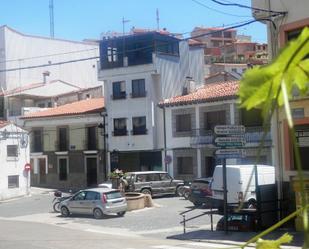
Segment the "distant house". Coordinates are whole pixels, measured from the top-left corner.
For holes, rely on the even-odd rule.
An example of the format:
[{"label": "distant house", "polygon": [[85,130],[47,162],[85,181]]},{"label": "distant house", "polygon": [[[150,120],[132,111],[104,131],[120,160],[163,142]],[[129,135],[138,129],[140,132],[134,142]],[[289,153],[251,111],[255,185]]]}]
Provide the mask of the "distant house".
[{"label": "distant house", "polygon": [[59,80],[53,80],[55,81],[44,82],[32,84],[14,89],[5,91],[0,95],[0,118],[12,121],[18,125],[22,126],[22,121],[18,118],[30,113],[46,109],[89,98],[98,98],[103,96],[102,85],[88,88],[81,88],[72,84]]},{"label": "distant house", "polygon": [[25,165],[30,162],[30,157],[28,133],[24,130],[20,128],[15,125],[5,121],[0,121],[0,189],[0,200],[4,200],[21,196],[28,194],[30,185],[30,176],[29,172],[25,169]]},{"label": "distant house", "polygon": [[[217,125],[244,125],[246,129],[245,135],[246,144],[244,148],[246,152],[245,158],[227,159],[227,164],[244,163],[254,163],[256,158],[258,147],[263,133],[262,120],[259,110],[247,111],[238,107],[237,98],[237,92],[239,88],[239,81],[228,81],[223,82],[210,83],[184,95],[173,97],[160,102],[159,106],[164,110],[165,116],[165,131],[162,135],[166,134],[166,146],[165,151],[171,160],[168,166],[169,172],[176,177],[188,180],[197,177],[212,177],[214,169],[216,165],[222,162],[215,157],[216,147],[214,143],[214,127]],[[260,162],[266,164],[272,164],[272,157],[271,153],[272,143],[269,132],[266,137],[265,147],[262,151]]]},{"label": "distant house", "polygon": [[104,98],[95,98],[78,101],[68,104],[29,114],[20,118],[24,121],[24,127],[31,133],[31,161],[32,169],[31,173],[32,177],[31,182],[32,186],[45,186],[57,188],[79,188],[96,185],[105,179],[107,173],[106,164],[106,157],[104,139],[105,132],[104,125]]}]

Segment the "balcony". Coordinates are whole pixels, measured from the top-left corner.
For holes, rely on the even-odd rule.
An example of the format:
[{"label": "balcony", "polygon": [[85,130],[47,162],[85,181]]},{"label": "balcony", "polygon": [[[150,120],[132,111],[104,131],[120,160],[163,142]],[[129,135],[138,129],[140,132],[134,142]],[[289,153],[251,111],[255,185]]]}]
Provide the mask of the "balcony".
[{"label": "balcony", "polygon": [[[194,148],[210,147],[215,147],[214,142],[215,136],[213,131],[211,130],[199,129],[194,129],[196,130],[192,130],[190,141],[191,146]],[[263,127],[246,127],[246,131],[244,135],[246,143],[245,147],[258,147],[262,139],[264,131],[263,132]],[[268,147],[272,146],[272,140],[270,131],[269,130],[266,134],[264,142],[264,146]]]}]

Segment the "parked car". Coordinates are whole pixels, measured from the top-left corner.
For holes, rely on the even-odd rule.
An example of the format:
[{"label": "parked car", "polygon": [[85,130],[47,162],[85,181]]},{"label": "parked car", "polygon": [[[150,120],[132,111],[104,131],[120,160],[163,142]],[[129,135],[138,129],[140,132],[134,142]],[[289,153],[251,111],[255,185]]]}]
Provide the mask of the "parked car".
[{"label": "parked car", "polygon": [[163,195],[168,194],[175,194],[179,196],[180,185],[181,186],[185,185],[183,180],[176,180],[171,177],[167,172],[161,171],[142,171],[138,172],[127,172],[124,178],[125,181],[127,181],[126,191],[133,192],[139,192],[150,195],[155,196]]},{"label": "parked car", "polygon": [[110,214],[114,213],[120,216],[124,216],[126,212],[127,208],[127,204],[126,200],[122,195],[122,193],[118,190],[107,188],[93,188],[91,189],[81,190],[75,194],[70,198],[65,200],[60,203],[60,209],[62,216],[66,217],[72,214],[84,214],[93,215],[97,219],[102,218],[106,214]]},{"label": "parked car", "polygon": [[[240,202],[244,202],[246,207],[255,208],[256,202],[255,187],[255,176],[254,165],[226,165],[226,171],[227,193],[227,200],[228,204],[236,204]],[[223,207],[223,184],[222,169],[222,165],[217,165],[214,170],[213,179],[211,183],[212,196],[209,198],[212,203],[212,206],[222,209]],[[258,179],[258,185],[264,185],[275,184],[275,170],[274,166],[264,165],[257,165]],[[251,182],[250,180],[252,174]]]},{"label": "parked car", "polygon": [[104,182],[99,184],[98,183],[98,188],[108,188],[112,189],[112,183],[110,182]]},{"label": "parked car", "polygon": [[198,178],[192,181],[190,188],[190,192],[188,198],[195,206],[200,206],[204,204],[206,204],[207,200],[206,197],[211,196],[212,193],[209,185],[212,179],[211,177],[207,178]]},{"label": "parked car", "polygon": [[[254,216],[255,215],[243,214],[230,214],[232,215],[228,215],[227,224],[229,232],[230,231],[243,231],[241,232],[255,231],[256,229],[256,220]],[[216,228],[217,231],[223,231],[224,229],[224,217],[222,217],[218,222]]]}]

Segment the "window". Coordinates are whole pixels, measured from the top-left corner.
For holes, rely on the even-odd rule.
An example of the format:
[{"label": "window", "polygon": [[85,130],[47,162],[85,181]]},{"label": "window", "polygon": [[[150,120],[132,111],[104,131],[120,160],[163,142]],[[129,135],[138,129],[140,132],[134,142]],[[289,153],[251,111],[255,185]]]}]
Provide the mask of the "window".
[{"label": "window", "polygon": [[48,102],[47,106],[49,107],[47,108],[51,108],[52,106],[52,102]]},{"label": "window", "polygon": [[145,134],[147,133],[146,124],[146,117],[144,116],[142,117],[134,117],[132,118],[133,130],[133,135],[138,135]]},{"label": "window", "polygon": [[193,174],[193,158],[191,157],[179,157],[178,156],[177,161],[178,174],[184,174],[182,175],[189,174]]},{"label": "window", "polygon": [[58,164],[59,168],[59,180],[62,181],[66,181],[68,177],[68,159],[66,158],[59,158]]},{"label": "window", "polygon": [[45,108],[45,103],[40,103],[39,102],[38,107],[43,108]]},{"label": "window", "polygon": [[114,119],[114,130],[113,135],[116,136],[122,136],[127,135],[127,129],[126,118],[116,118],[118,119]]},{"label": "window", "polygon": [[18,157],[18,145],[7,145],[7,157]]},{"label": "window", "polygon": [[8,188],[19,188],[19,175],[10,175],[12,176],[8,176]]},{"label": "window", "polygon": [[125,81],[121,81],[117,82],[113,82],[113,99],[125,99],[126,97]]},{"label": "window", "polygon": [[0,118],[4,118],[5,116],[5,112],[4,101],[4,97],[2,96],[0,96]]},{"label": "window", "polygon": [[107,50],[107,54],[108,62],[117,62],[118,60],[117,48],[113,47],[108,47]]},{"label": "window", "polygon": [[132,98],[143,97],[147,96],[146,95],[145,86],[145,79],[135,79],[137,80],[132,80]]},{"label": "window", "polygon": [[186,132],[191,131],[191,114],[181,114],[176,116],[176,132]]},{"label": "window", "polygon": [[213,130],[216,125],[225,125],[226,123],[226,116],[225,111],[214,111],[212,112],[208,112],[204,114],[204,126],[206,130]]},{"label": "window", "polygon": [[78,193],[73,197],[74,202],[75,201],[80,201],[85,199],[86,193],[85,191],[82,191]]},{"label": "window", "polygon": [[68,130],[65,126],[64,128],[58,128],[58,139],[59,145],[58,143],[59,148],[58,146],[59,151],[67,151],[68,149],[68,143],[69,145],[68,138]]},{"label": "window", "polygon": [[87,150],[96,150],[97,148],[97,131],[96,126],[92,126],[94,127],[87,127],[86,132],[87,130]]},{"label": "window", "polygon": [[242,124],[247,127],[262,127],[263,125],[263,121],[262,114],[260,109],[253,109],[249,110],[249,111],[245,109],[241,109],[241,114]]},{"label": "window", "polygon": [[86,194],[85,200],[100,200],[100,194],[96,192],[91,191],[87,191]]},{"label": "window", "polygon": [[168,174],[164,173],[160,174],[160,176],[161,180],[165,181],[168,180],[172,180],[172,179]]},{"label": "window", "polygon": [[36,129],[32,131],[32,145],[31,152],[42,152],[43,150],[43,137],[42,130],[40,129]]}]

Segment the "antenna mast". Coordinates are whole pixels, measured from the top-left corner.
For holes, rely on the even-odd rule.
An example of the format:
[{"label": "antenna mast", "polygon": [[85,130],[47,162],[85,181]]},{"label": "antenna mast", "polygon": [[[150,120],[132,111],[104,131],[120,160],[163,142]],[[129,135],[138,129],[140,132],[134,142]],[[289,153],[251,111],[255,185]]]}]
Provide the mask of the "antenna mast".
[{"label": "antenna mast", "polygon": [[161,30],[160,29],[159,24],[159,10],[157,7],[156,11],[156,15],[157,27],[157,31]]},{"label": "antenna mast", "polygon": [[50,0],[49,6],[50,18],[50,37],[53,38],[54,38],[54,9],[53,0]]}]

